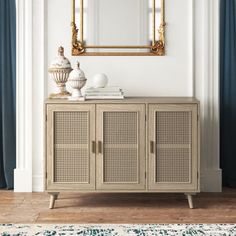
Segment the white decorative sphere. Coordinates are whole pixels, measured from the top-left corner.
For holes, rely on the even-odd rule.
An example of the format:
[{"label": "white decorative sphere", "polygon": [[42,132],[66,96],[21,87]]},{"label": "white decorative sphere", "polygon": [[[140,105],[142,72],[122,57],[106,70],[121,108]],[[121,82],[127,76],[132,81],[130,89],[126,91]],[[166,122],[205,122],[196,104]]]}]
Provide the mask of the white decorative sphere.
[{"label": "white decorative sphere", "polygon": [[108,82],[108,78],[105,74],[101,73],[94,75],[93,78],[93,87],[96,88],[102,88],[106,86]]}]

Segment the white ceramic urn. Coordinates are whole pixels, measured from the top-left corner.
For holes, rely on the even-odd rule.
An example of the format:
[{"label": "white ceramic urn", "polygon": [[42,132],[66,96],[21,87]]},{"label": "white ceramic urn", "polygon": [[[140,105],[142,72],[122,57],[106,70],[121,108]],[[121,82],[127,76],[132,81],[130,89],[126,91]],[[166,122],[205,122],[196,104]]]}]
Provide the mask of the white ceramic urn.
[{"label": "white ceramic urn", "polygon": [[81,90],[85,85],[87,80],[84,73],[80,68],[80,64],[81,63],[77,62],[75,69],[71,71],[70,75],[69,76],[68,83],[69,85],[72,89],[72,94],[69,98],[69,100],[76,101],[84,101],[85,99],[82,95]]},{"label": "white ceramic urn", "polygon": [[53,60],[48,70],[56,84],[57,84],[57,89],[55,92],[55,93],[50,94],[50,98],[66,98],[71,95],[70,94],[67,90],[66,92],[66,87],[65,85],[68,79],[69,75],[69,74],[72,70],[70,62],[64,55],[64,49],[63,47],[59,47],[58,52],[58,57]]}]

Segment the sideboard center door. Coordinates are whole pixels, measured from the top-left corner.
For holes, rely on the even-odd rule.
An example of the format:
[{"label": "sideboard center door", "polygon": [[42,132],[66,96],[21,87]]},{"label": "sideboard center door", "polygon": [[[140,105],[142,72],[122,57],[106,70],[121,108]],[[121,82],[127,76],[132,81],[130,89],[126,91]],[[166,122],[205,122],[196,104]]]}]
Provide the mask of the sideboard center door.
[{"label": "sideboard center door", "polygon": [[149,148],[149,190],[169,191],[174,192],[180,192],[184,191],[189,192],[198,190],[198,165],[199,167],[198,158],[198,120],[197,116],[198,112],[198,108],[196,104],[184,105],[186,104],[176,105],[161,104],[159,105],[149,105],[149,138],[148,142]]},{"label": "sideboard center door", "polygon": [[47,135],[48,139],[47,144],[47,190],[58,190],[75,189],[78,190],[91,190],[95,189],[95,152],[94,148],[95,140],[95,105],[67,105],[64,104],[60,105],[47,105]]},{"label": "sideboard center door", "polygon": [[104,190],[126,190],[145,189],[145,105],[121,104],[123,105],[112,104],[114,105],[97,105],[97,122],[96,126],[97,134],[97,147],[98,149],[96,162],[97,168],[97,189]]}]

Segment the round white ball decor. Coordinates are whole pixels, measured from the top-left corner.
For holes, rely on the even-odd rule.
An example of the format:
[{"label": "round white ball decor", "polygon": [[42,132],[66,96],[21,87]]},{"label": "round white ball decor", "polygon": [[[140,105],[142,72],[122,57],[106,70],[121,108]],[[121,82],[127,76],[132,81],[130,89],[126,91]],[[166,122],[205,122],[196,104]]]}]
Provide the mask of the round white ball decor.
[{"label": "round white ball decor", "polygon": [[96,88],[102,88],[106,86],[108,82],[108,78],[105,74],[101,73],[94,75],[93,78],[93,87]]}]

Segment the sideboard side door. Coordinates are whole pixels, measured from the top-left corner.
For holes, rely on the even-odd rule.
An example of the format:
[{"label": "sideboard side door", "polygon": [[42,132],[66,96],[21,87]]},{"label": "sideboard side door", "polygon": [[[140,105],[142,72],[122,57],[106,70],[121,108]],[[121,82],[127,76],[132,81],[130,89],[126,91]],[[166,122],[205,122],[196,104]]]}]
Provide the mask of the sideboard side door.
[{"label": "sideboard side door", "polygon": [[95,110],[95,105],[65,104],[48,104],[47,106],[46,141],[47,139],[46,148],[46,191],[65,190],[95,190]]},{"label": "sideboard side door", "polygon": [[149,170],[148,189],[153,190],[167,192],[198,192],[199,188],[198,180],[199,176],[198,169],[199,169],[198,148],[198,104],[154,104],[149,105],[148,140],[148,156]]}]

